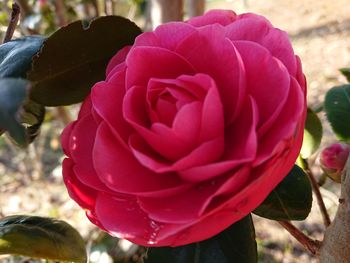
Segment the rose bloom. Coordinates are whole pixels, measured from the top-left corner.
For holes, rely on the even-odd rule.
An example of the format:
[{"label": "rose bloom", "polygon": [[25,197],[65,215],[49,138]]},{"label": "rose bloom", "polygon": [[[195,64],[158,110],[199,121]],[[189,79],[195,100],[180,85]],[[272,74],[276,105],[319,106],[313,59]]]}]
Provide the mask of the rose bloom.
[{"label": "rose bloom", "polygon": [[62,146],[67,157],[63,163],[64,180],[70,195],[86,212],[91,221],[112,235],[123,238],[144,246],[178,246],[210,238],[248,214],[260,204],[292,168],[301,147],[306,105],[305,101],[306,85],[299,58],[295,55],[286,33],[273,27],[264,17],[253,14],[236,15],[233,11],[215,10],[185,22],[171,22],[158,27],[155,31],[143,33],[135,39],[135,43],[120,50],[111,60],[106,71],[106,79],[94,85],[90,95],[83,103],[77,120],[68,126],[62,134]]}]

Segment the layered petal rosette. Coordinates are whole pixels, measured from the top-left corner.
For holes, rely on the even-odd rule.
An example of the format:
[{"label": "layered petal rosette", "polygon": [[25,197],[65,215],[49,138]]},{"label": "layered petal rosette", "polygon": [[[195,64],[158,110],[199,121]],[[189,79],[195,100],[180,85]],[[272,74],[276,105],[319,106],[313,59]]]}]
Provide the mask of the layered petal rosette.
[{"label": "layered petal rosette", "polygon": [[63,164],[64,179],[70,195],[86,212],[91,221],[112,235],[124,238],[141,245],[150,246],[178,246],[206,239],[220,232],[255,209],[287,174],[291,169],[300,150],[306,109],[305,100],[306,86],[299,59],[294,53],[286,33],[273,27],[264,17],[253,14],[236,15],[233,11],[216,10],[184,22],[172,22],[160,26],[153,32],[146,32],[136,38],[134,45],[125,47],[112,58],[106,70],[106,80],[95,84],[88,98],[84,101],[77,120],[68,126],[62,134],[62,146],[67,157]]}]

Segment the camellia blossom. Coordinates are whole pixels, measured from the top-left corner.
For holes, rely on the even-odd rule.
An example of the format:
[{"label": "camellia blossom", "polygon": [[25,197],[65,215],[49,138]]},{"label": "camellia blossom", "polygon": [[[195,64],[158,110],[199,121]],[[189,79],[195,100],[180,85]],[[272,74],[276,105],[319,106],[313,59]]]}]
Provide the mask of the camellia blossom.
[{"label": "camellia blossom", "polygon": [[330,145],[322,150],[320,156],[320,161],[322,169],[334,180],[338,182],[342,181],[341,180],[341,176],[342,172],[343,171],[347,160],[350,153],[350,145],[343,143],[338,142]]},{"label": "camellia blossom", "polygon": [[306,110],[306,85],[299,58],[295,55],[286,33],[273,27],[266,18],[253,14],[236,15],[233,11],[215,10],[185,22],[172,22],[160,26],[152,32],[146,32],[137,37],[134,44],[123,48],[111,60],[106,70],[106,80],[95,84],[82,106],[78,118],[65,129],[62,135],[62,146],[67,157],[63,163],[64,180],[70,195],[86,212],[91,221],[112,235],[123,238],[144,246],[178,246],[210,238],[245,216],[258,206],[292,168],[301,147]]}]

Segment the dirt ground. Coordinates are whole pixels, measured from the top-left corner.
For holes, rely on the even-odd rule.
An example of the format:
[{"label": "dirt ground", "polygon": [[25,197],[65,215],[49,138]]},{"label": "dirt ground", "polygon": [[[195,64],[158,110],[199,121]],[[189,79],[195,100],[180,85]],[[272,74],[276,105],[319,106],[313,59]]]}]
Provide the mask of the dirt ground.
[{"label": "dirt ground", "polygon": [[[207,9],[217,8],[234,9],[237,13],[250,12],[258,13],[267,17],[275,26],[288,32],[293,43],[295,51],[301,58],[308,83],[308,100],[311,107],[316,107],[323,102],[324,94],[330,87],[345,83],[345,78],[338,72],[338,68],[350,67],[350,5],[349,0],[310,0],[306,1],[298,0],[251,0],[217,1],[213,0],[207,2]],[[14,214],[32,214],[57,217],[68,221],[80,231],[85,238],[89,239],[94,228],[85,217],[84,213],[74,202],[70,200],[62,184],[60,163],[62,159],[62,155],[59,145],[59,132],[63,126],[56,121],[52,125],[43,127],[42,135],[35,145],[27,150],[19,150],[9,145],[6,139],[0,138],[0,216]],[[259,262],[270,263],[276,262],[283,263],[317,262],[316,258],[308,253],[276,223],[265,219],[254,217],[259,251],[260,255]],[[294,222],[298,227],[311,236],[321,240],[324,229],[317,205],[314,203],[312,212],[308,219],[302,222]],[[335,214],[338,191],[337,187],[329,186],[322,190],[325,197],[325,201],[331,215]],[[329,132],[329,127],[325,124],[325,137],[323,144],[334,139]],[[0,262],[21,262],[19,261],[10,261],[10,257],[0,256]],[[320,113],[320,117],[324,120],[324,116]]]}]

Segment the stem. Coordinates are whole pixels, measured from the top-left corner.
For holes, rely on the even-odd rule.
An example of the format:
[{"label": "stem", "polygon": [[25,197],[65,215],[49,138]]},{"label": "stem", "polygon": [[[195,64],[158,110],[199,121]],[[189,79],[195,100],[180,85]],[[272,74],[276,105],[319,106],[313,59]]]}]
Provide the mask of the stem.
[{"label": "stem", "polygon": [[17,3],[13,3],[12,6],[11,18],[4,37],[3,42],[4,43],[5,43],[11,40],[17,25],[19,20],[20,11],[20,7]]},{"label": "stem", "polygon": [[302,160],[303,167],[309,178],[314,192],[317,200],[318,205],[320,209],[324,224],[327,228],[331,223],[331,221],[325,205],[321,194],[320,191],[319,186],[316,180],[314,175],[309,166],[307,160],[303,159]]},{"label": "stem", "polygon": [[288,221],[278,221],[279,224],[284,228],[300,243],[308,250],[313,254],[317,256],[319,255],[319,251],[321,244],[321,242],[317,240],[314,240],[310,238],[303,233]]},{"label": "stem", "polygon": [[20,7],[22,15],[22,19],[26,17],[32,13],[32,9],[30,5],[28,4],[28,0],[16,0],[17,3]]}]

